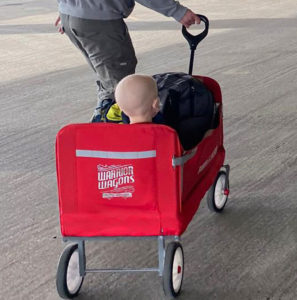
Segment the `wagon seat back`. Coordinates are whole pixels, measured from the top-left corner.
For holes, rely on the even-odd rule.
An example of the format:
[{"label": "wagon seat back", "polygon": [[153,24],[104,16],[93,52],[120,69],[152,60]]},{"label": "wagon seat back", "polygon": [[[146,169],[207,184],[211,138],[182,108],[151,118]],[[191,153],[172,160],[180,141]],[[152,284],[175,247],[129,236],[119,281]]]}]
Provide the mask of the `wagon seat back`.
[{"label": "wagon seat back", "polygon": [[180,157],[182,150],[176,132],[165,125],[145,124],[125,125],[101,123],[93,123],[91,124],[75,124],[66,126],[59,131],[56,142],[56,155],[60,218],[61,232],[63,236],[79,236],[83,237],[98,236],[139,236],[162,235],[176,235],[180,234],[182,226],[180,222],[181,200],[180,167],[174,167],[172,163],[174,157]]}]

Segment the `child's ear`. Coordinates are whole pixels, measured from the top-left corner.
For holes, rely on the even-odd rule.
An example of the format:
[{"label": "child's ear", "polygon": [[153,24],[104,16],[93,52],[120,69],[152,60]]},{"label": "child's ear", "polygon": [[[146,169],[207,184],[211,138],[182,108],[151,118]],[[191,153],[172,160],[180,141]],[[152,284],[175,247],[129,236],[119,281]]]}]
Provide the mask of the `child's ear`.
[{"label": "child's ear", "polygon": [[154,110],[157,112],[161,111],[160,110],[160,100],[158,96],[157,98],[153,100],[153,105],[152,105]]},{"label": "child's ear", "polygon": [[160,110],[160,100],[158,96],[157,98],[153,100],[152,107],[152,117],[156,116]]}]

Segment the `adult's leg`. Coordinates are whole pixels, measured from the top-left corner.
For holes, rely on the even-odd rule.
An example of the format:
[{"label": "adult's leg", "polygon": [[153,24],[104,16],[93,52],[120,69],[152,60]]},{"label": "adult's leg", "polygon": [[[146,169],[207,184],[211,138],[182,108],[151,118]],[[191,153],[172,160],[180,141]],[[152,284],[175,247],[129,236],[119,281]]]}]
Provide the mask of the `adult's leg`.
[{"label": "adult's leg", "polygon": [[98,93],[98,106],[100,106],[102,101],[108,99],[114,99],[114,91],[117,84],[123,77],[134,73],[137,62],[133,45],[126,25],[122,19],[105,21],[101,20],[90,20],[73,17],[70,17],[69,22],[69,27],[75,38],[80,44],[87,55],[89,60],[97,75]]},{"label": "adult's leg", "polygon": [[86,59],[88,63],[93,70],[95,72],[96,72],[89,58],[89,56],[87,52],[86,52],[81,43],[76,37],[69,25],[70,15],[60,14],[62,26],[65,33],[69,38],[72,43],[80,50]]}]

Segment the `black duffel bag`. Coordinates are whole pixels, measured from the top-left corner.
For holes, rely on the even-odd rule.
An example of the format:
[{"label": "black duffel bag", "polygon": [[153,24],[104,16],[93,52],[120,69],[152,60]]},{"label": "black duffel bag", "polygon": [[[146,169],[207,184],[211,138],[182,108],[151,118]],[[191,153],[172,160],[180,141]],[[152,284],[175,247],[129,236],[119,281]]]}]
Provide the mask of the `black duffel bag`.
[{"label": "black duffel bag", "polygon": [[162,105],[161,111],[164,118],[165,124],[175,129],[179,136],[181,143],[186,150],[190,149],[197,145],[202,139],[206,131],[210,129],[218,126],[218,118],[216,115],[216,107],[212,93],[207,88],[202,82],[185,73],[165,73],[152,76],[156,80],[158,87],[160,100]]}]

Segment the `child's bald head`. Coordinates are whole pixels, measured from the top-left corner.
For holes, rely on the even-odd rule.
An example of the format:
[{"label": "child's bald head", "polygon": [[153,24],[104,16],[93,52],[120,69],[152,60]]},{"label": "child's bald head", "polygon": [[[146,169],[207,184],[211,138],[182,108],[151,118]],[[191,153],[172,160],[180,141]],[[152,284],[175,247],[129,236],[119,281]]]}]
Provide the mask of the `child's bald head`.
[{"label": "child's bald head", "polygon": [[151,122],[152,119],[159,110],[159,104],[158,91],[157,86],[155,81],[152,77],[144,75],[134,74],[135,75],[130,75],[122,79],[117,86],[115,91],[115,95],[116,101],[121,109],[130,119],[131,123],[144,122]]}]

